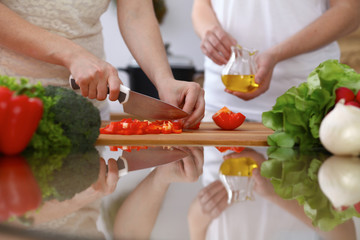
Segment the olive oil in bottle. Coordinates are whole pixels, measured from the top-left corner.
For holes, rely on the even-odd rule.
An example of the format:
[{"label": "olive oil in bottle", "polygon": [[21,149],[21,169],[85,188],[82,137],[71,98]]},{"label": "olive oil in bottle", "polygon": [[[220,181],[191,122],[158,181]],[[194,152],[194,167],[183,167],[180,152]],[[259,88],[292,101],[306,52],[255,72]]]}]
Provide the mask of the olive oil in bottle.
[{"label": "olive oil in bottle", "polygon": [[222,81],[226,88],[232,91],[243,92],[251,92],[258,88],[259,86],[255,81],[255,75],[251,74],[249,75],[222,75]]},{"label": "olive oil in bottle", "polygon": [[239,158],[232,158],[224,160],[219,170],[219,175],[220,179],[224,185],[228,193],[228,203],[242,202],[248,200],[253,200],[254,198],[252,192],[254,183],[252,177],[252,170],[258,167],[257,163],[251,158],[245,157],[241,157]]},{"label": "olive oil in bottle", "polygon": [[242,157],[238,158],[231,158],[224,160],[220,168],[220,172],[222,175],[233,176],[245,176],[247,177],[252,176],[252,171],[253,169],[258,167],[256,162],[251,158],[247,157]]}]

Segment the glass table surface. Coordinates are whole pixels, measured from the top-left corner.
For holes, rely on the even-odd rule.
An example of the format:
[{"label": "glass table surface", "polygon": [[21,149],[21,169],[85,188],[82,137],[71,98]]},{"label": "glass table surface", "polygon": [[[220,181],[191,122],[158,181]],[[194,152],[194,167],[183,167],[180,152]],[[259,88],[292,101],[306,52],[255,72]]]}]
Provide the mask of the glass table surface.
[{"label": "glass table surface", "polygon": [[[356,232],[359,226],[356,197],[360,192],[344,189],[344,181],[356,181],[354,177],[360,174],[360,159],[335,157],[321,149],[302,151],[298,149],[266,147],[236,146],[143,146],[118,146],[98,145],[86,152],[50,156],[24,155],[0,157],[0,239],[170,239],[220,239],[357,239]],[[345,170],[341,165],[348,166]]]}]

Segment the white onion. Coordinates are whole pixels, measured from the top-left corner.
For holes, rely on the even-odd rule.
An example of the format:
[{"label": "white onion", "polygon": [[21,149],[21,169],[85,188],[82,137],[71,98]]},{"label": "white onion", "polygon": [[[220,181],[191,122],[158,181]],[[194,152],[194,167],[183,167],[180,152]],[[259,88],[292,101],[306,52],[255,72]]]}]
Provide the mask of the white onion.
[{"label": "white onion", "polygon": [[352,156],[356,156],[360,155],[360,108],[353,106],[348,106],[344,105],[343,99],[338,102],[333,110],[326,115],[322,121],[320,126],[319,133],[320,140],[322,144],[327,150],[335,155]]},{"label": "white onion", "polygon": [[318,173],[318,179],[320,187],[323,192],[328,198],[331,202],[335,208],[340,208],[343,206],[350,206],[359,202],[360,200],[360,189],[359,185],[360,181],[360,158],[356,157],[352,157],[336,156],[334,155],[327,159],[321,166]]}]

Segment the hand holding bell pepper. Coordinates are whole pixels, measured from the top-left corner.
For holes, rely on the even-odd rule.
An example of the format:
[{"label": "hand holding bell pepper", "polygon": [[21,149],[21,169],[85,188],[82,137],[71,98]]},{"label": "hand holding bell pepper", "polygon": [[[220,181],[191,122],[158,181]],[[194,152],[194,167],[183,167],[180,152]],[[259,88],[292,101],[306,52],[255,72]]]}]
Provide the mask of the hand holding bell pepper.
[{"label": "hand holding bell pepper", "polygon": [[226,107],[224,107],[221,109],[212,116],[212,118],[216,125],[223,129],[228,130],[232,130],[238,127],[245,121],[245,117],[243,114],[239,113],[235,113],[230,110]]},{"label": "hand holding bell pepper", "polygon": [[41,100],[37,98],[30,98],[26,95],[17,95],[5,87],[0,87],[0,152],[8,155],[21,153],[24,150],[30,141],[42,117],[43,111],[43,104]]}]

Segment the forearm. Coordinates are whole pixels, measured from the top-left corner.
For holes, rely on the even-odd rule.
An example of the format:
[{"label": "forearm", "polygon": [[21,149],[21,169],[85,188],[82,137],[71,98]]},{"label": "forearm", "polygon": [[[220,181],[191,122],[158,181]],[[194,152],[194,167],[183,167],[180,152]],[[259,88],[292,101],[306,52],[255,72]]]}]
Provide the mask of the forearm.
[{"label": "forearm", "polygon": [[279,62],[292,57],[315,50],[328,44],[356,30],[359,25],[360,9],[360,4],[358,0],[349,0],[345,1],[339,0],[332,0],[330,9],[317,19],[299,32],[277,45],[271,48],[269,51],[276,59]]},{"label": "forearm", "polygon": [[217,19],[216,15],[212,8],[210,0],[195,0],[193,5],[192,14],[192,20],[194,29],[196,33],[200,38],[201,39],[203,39],[206,34],[206,32],[218,26],[220,26],[220,24]]},{"label": "forearm", "polygon": [[45,30],[26,21],[4,5],[0,3],[0,45],[4,47],[25,55],[50,63],[68,67],[69,63],[69,59],[72,59],[72,55],[76,52],[85,50],[68,40],[55,34],[53,34]]},{"label": "forearm", "polygon": [[116,237],[127,239],[148,239],[151,233],[166,193],[169,185],[158,181],[156,177],[156,169],[146,177],[126,199],[121,206],[116,216],[114,227],[114,233]]},{"label": "forearm", "polygon": [[190,238],[192,240],[204,240],[206,239],[207,229],[208,228],[197,228],[196,225],[194,226],[189,226],[189,230]]},{"label": "forearm", "polygon": [[329,240],[336,239],[356,239],[355,226],[353,220],[349,220],[346,222],[337,226],[333,230],[325,232],[318,229],[317,227],[313,226],[311,219],[305,214],[304,209],[296,200],[287,200],[283,199],[275,194],[267,199],[279,206],[295,217],[306,225],[310,228],[317,232],[321,236],[325,239]]},{"label": "forearm", "polygon": [[166,80],[173,79],[173,75],[167,58],[158,23],[155,16],[151,0],[118,0],[118,20],[121,33],[126,44],[134,57],[142,69],[148,77],[158,89],[160,84],[166,84]]}]

